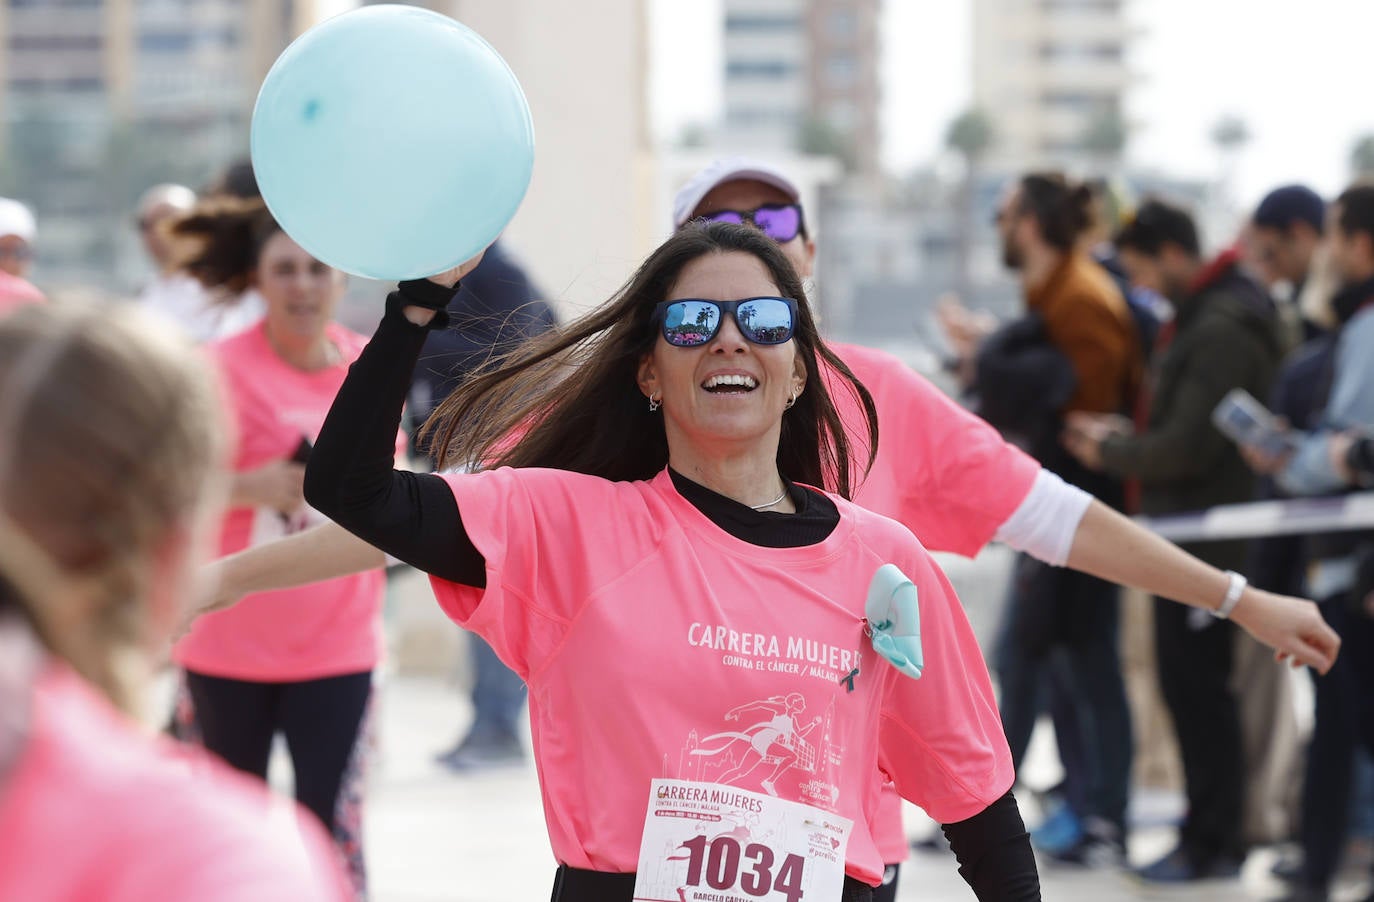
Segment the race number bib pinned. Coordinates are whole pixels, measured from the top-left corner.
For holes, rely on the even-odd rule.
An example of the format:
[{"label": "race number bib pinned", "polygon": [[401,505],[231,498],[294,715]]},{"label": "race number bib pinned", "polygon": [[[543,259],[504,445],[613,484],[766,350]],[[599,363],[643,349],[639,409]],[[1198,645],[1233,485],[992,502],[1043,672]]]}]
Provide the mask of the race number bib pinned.
[{"label": "race number bib pinned", "polygon": [[843,892],[845,855],[853,821],[808,805],[719,784],[659,779],[653,781],[640,852],[634,895],[635,902],[816,902],[839,898]]}]

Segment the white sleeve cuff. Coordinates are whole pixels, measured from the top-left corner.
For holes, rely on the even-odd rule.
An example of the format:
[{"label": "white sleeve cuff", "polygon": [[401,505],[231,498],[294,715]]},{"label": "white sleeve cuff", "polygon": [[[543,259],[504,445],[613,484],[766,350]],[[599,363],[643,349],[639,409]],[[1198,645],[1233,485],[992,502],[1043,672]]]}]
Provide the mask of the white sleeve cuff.
[{"label": "white sleeve cuff", "polygon": [[1066,483],[1054,473],[1041,468],[1025,499],[996,532],[994,539],[1054,566],[1062,566],[1066,563],[1079,525],[1093,497],[1079,488]]}]

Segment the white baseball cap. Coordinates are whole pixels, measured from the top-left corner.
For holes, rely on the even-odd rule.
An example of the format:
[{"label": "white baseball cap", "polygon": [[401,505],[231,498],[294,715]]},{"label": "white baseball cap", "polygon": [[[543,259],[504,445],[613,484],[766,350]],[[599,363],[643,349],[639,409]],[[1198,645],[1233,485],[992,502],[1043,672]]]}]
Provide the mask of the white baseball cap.
[{"label": "white baseball cap", "polygon": [[673,207],[674,229],[679,228],[692,218],[692,214],[705,196],[718,186],[728,182],[742,180],[757,181],[774,187],[786,194],[793,203],[800,203],[800,192],[793,181],[775,167],[758,160],[741,156],[733,156],[717,159],[691,177],[675,195]]},{"label": "white baseball cap", "polygon": [[11,235],[17,236],[26,242],[32,243],[36,233],[36,223],[32,212],[20,202],[7,198],[0,197],[0,237]]}]

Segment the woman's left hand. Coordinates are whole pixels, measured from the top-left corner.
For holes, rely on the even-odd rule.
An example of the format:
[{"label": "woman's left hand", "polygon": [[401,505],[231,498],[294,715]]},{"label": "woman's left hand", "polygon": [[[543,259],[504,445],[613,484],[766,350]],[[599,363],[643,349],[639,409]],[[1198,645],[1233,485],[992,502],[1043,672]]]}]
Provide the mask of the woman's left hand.
[{"label": "woman's left hand", "polygon": [[1324,674],[1329,671],[1337,656],[1341,643],[1339,636],[1324,621],[1317,605],[1312,601],[1271,593],[1248,586],[1230,617],[1257,640],[1275,649],[1277,661],[1292,661],[1294,666],[1307,665]]}]

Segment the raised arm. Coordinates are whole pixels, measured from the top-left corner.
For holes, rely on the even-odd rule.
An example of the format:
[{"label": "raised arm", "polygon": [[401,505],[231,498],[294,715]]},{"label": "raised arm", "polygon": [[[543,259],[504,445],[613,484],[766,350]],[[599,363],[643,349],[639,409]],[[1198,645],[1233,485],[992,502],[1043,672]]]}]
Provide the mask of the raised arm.
[{"label": "raised arm", "polygon": [[394,441],[413,370],[430,327],[447,325],[447,317],[441,312],[454,292],[452,286],[421,280],[404,282],[388,297],[385,313],[372,339],[349,370],[315,443],[305,477],[305,497],[310,504],[363,541],[434,576],[471,586],[485,587],[485,562],[468,536],[449,486],[438,476],[393,469]]}]

